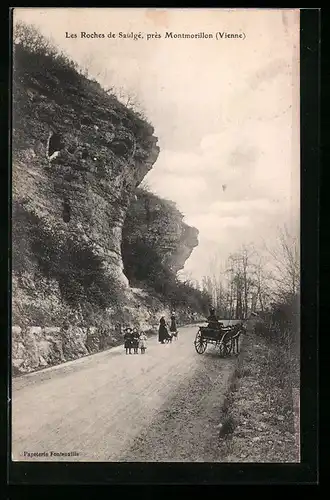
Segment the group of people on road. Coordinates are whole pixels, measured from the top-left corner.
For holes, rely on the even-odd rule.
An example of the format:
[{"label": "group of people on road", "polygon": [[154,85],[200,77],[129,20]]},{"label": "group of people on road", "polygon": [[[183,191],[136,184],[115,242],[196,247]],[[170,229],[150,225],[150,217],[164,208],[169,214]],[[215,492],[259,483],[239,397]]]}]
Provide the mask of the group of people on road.
[{"label": "group of people on road", "polygon": [[[140,333],[137,328],[126,327],[124,330],[124,347],[126,354],[138,354],[140,348],[141,355],[145,353],[147,348],[147,337],[144,332]],[[172,312],[170,325],[169,328],[166,322],[165,317],[161,317],[160,320],[158,334],[158,338],[159,342],[163,344],[168,342],[172,342],[173,337],[176,338],[178,337],[178,333],[176,319],[174,312],[173,314]]]},{"label": "group of people on road", "polygon": [[178,337],[178,333],[175,314],[173,312],[171,315],[171,322],[169,328],[168,327],[166,321],[164,317],[161,317],[159,326],[158,337],[159,342],[163,344],[166,342],[172,342],[173,337],[176,338]]},{"label": "group of people on road", "polygon": [[144,354],[147,348],[147,337],[144,332],[140,333],[138,332],[137,328],[131,328],[127,327],[124,332],[124,347],[127,354],[138,354],[139,348],[142,355]]}]

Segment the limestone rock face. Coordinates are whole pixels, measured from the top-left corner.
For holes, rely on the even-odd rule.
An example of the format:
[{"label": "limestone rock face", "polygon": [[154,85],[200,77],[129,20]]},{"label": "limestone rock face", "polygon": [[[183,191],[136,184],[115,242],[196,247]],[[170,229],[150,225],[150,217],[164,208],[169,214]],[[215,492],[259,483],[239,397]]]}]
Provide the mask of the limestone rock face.
[{"label": "limestone rock face", "polygon": [[[132,193],[157,159],[159,151],[152,127],[111,97],[96,84],[73,71],[63,75],[51,58],[45,60],[41,70],[39,58],[17,47],[15,55],[13,137],[13,269],[17,288],[28,289],[28,295],[45,299],[29,317],[37,323],[44,304],[52,323],[56,318],[56,302],[63,309],[63,302],[70,307],[77,307],[84,296],[92,305],[106,307],[110,299],[129,286],[122,269],[121,247],[122,227]],[[20,297],[14,307],[21,308],[24,298]],[[52,307],[46,301],[54,303]]]},{"label": "limestone rock face", "polygon": [[[121,336],[120,325],[134,322],[137,317],[145,329],[155,323],[155,311],[164,311],[164,307],[158,300],[131,289],[125,273],[122,255],[123,238],[131,238],[122,226],[129,227],[134,215],[134,206],[130,203],[138,186],[157,159],[159,150],[152,126],[103,90],[96,82],[87,79],[74,69],[64,65],[56,58],[30,52],[20,45],[16,45],[14,58],[12,168],[12,320],[13,374],[25,373],[92,353],[115,344]],[[181,268],[197,242],[197,230],[188,227],[182,221],[182,216],[174,207],[165,214],[161,201],[155,197],[151,201],[152,224],[146,227],[142,218],[136,219],[135,235],[141,234],[148,244],[156,245],[164,263],[175,271]],[[140,195],[138,205],[145,202]]]},{"label": "limestone rock face", "polygon": [[155,195],[142,189],[137,189],[135,197],[131,202],[123,228],[123,249],[124,265],[126,255],[131,255],[136,247],[142,242],[149,248],[154,250],[158,257],[160,262],[174,273],[176,273],[183,268],[185,263],[198,243],[198,229],[189,226],[183,222],[183,216],[173,202],[161,199]]}]

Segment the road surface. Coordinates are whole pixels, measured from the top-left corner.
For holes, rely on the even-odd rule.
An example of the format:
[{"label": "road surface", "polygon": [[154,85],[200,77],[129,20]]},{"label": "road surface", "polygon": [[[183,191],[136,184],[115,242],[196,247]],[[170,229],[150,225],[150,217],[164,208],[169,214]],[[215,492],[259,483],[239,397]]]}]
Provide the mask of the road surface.
[{"label": "road surface", "polygon": [[149,338],[147,352],[143,355],[126,355],[122,346],[37,372],[13,379],[12,392],[12,459],[22,461],[81,461],[85,462],[154,461],[216,461],[215,451],[210,444],[216,434],[215,428],[219,418],[221,405],[228,383],[228,379],[235,367],[235,358],[221,359],[211,345],[203,355],[196,354],[193,343],[198,325],[180,328],[178,340],[168,345],[159,344],[156,337]]}]

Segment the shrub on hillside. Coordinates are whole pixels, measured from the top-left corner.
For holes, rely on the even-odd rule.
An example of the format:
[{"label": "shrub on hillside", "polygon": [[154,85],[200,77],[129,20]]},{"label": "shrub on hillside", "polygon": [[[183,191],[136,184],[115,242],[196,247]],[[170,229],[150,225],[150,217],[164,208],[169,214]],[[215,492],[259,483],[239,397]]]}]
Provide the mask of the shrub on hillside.
[{"label": "shrub on hillside", "polygon": [[279,383],[283,386],[286,384],[291,385],[299,385],[299,369],[300,364],[299,360],[300,342],[299,307],[299,295],[292,296],[287,296],[272,304],[271,309],[265,316],[264,322],[255,324],[255,332],[265,338],[269,342],[271,355],[268,360],[268,373],[279,379]]},{"label": "shrub on hillside", "polygon": [[50,40],[43,36],[35,26],[18,21],[14,26],[13,34],[14,46],[14,52],[18,49],[23,49],[28,53],[36,55],[40,58],[39,61],[40,67],[42,67],[42,62],[46,59],[51,59],[59,67],[65,69],[74,70],[78,70],[78,65],[63,52],[60,51]]},{"label": "shrub on hillside", "polygon": [[[27,270],[27,265],[34,261],[39,272],[46,278],[58,280],[62,298],[70,306],[77,307],[82,301],[86,301],[93,305],[104,309],[110,305],[115,304],[119,301],[121,294],[118,283],[115,287],[104,272],[102,260],[96,255],[88,243],[68,237],[61,237],[55,228],[47,228],[42,221],[22,204],[15,202],[13,206],[13,271],[18,275]],[[24,243],[23,248],[19,243],[23,239]]]},{"label": "shrub on hillside", "polygon": [[76,100],[76,109],[78,109],[78,103],[82,105],[81,113],[84,109],[84,98],[94,102],[99,118],[102,112],[106,110],[105,119],[109,120],[109,109],[114,116],[118,112],[118,124],[122,123],[126,128],[130,128],[141,144],[136,153],[143,156],[147,155],[148,143],[154,130],[144,115],[133,107],[128,107],[118,100],[119,89],[111,87],[111,91],[106,91],[95,78],[89,78],[89,68],[80,66],[74,61],[53,42],[47,38],[33,25],[19,21],[14,24],[13,34],[14,48],[13,46],[14,58],[13,76],[14,86],[13,99],[15,100],[20,92],[19,88],[24,79],[28,76],[30,88],[36,88],[49,97],[62,105],[69,101],[71,105]]},{"label": "shrub on hillside", "polygon": [[192,285],[180,282],[172,271],[162,263],[161,257],[157,250],[142,239],[130,244],[126,241],[123,241],[122,249],[124,265],[124,271],[130,283],[135,286],[144,285],[154,290],[161,300],[173,308],[189,308],[194,311],[204,313],[207,309],[210,300],[207,294],[196,289]]}]

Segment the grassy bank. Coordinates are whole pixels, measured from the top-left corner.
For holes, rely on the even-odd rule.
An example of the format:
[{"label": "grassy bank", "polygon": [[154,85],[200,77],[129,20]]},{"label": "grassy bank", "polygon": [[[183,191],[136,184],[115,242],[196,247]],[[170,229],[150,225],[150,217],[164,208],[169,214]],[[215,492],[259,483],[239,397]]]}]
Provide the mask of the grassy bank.
[{"label": "grassy bank", "polygon": [[222,462],[292,463],[299,462],[299,432],[297,424],[297,413],[295,397],[297,390],[297,368],[294,364],[292,352],[288,348],[285,352],[282,344],[252,333],[248,333],[244,340],[237,367],[222,410],[221,426],[220,431],[220,446],[223,451],[221,458]]}]

